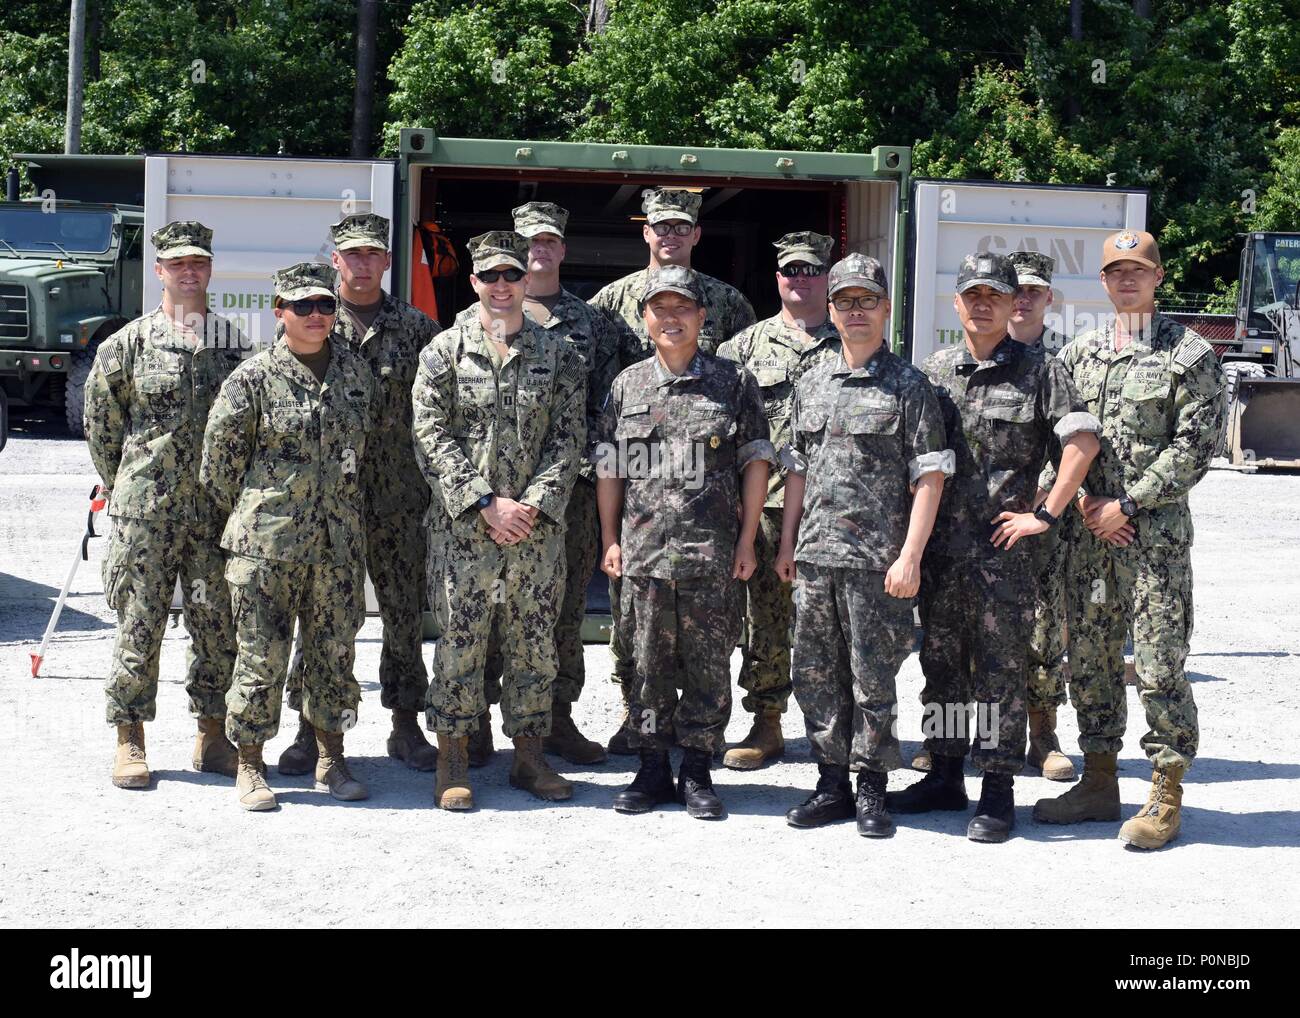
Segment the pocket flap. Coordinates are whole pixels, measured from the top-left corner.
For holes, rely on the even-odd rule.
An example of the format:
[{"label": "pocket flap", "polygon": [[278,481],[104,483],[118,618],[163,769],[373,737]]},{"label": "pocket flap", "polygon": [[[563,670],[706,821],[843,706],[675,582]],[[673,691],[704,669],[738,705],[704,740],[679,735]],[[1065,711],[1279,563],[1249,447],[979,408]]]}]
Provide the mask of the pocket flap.
[{"label": "pocket flap", "polygon": [[890,410],[875,410],[869,411],[857,410],[845,420],[845,432],[853,435],[892,434],[897,432],[899,425],[899,412]]}]

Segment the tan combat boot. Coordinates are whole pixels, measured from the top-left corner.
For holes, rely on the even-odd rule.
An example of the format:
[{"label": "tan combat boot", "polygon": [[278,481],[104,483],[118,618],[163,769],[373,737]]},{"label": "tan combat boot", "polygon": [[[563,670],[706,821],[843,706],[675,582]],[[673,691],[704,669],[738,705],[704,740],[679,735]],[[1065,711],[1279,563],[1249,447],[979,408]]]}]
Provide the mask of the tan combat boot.
[{"label": "tan combat boot", "polygon": [[1153,770],[1152,783],[1147,802],[1135,816],[1124,823],[1118,836],[1121,841],[1136,848],[1148,850],[1161,848],[1178,836],[1181,824],[1180,815],[1183,788],[1181,782],[1185,769],[1182,765]]},{"label": "tan combat boot", "polygon": [[1039,769],[1046,779],[1056,781],[1072,781],[1075,777],[1074,765],[1061,750],[1055,731],[1056,725],[1056,708],[1029,711],[1029,743],[1026,763],[1031,767]]},{"label": "tan combat boot", "polygon": [[238,752],[225,736],[224,728],[225,718],[221,717],[198,718],[197,731],[192,761],[195,771],[216,773],[231,777],[236,777],[238,758]]},{"label": "tan combat boot", "polygon": [[553,703],[551,732],[544,740],[544,749],[561,757],[568,762],[578,764],[591,764],[603,762],[607,759],[605,747],[584,737],[576,727],[572,719],[572,704],[557,700]]},{"label": "tan combat boot", "polygon": [[315,766],[318,756],[315,729],[300,713],[298,730],[293,741],[280,756],[277,765],[277,770],[281,775],[294,776],[309,773]]},{"label": "tan combat boot", "polygon": [[236,790],[241,807],[249,811],[267,811],[276,809],[278,804],[265,779],[265,765],[262,758],[263,745],[259,743],[239,745],[236,781]]},{"label": "tan combat boot", "polygon": [[111,782],[118,788],[147,788],[150,782],[150,775],[146,758],[143,722],[137,722],[117,726],[117,744]]},{"label": "tan combat boot", "polygon": [[453,737],[439,732],[437,736],[438,750],[437,772],[435,790],[435,802],[440,808],[450,810],[468,810],[474,808],[468,773],[468,737]]},{"label": "tan combat boot", "polygon": [[933,768],[931,753],[926,748],[922,747],[913,759],[911,763],[911,769],[922,772],[928,772]]},{"label": "tan combat boot", "polygon": [[415,711],[393,709],[392,714],[392,730],[387,741],[387,752],[390,757],[403,761],[412,769],[423,772],[433,771],[436,766],[437,760],[437,750],[429,744],[420,728]]},{"label": "tan combat boot", "polygon": [[538,736],[521,736],[513,739],[515,751],[508,781],[512,786],[529,792],[541,799],[549,801],[559,801],[571,798],[573,789],[571,784],[549,766],[542,752],[542,739]]},{"label": "tan combat boot", "polygon": [[490,707],[476,719],[476,727],[468,737],[468,766],[475,768],[481,768],[489,763],[494,752]]},{"label": "tan combat boot", "polygon": [[318,759],[315,770],[315,790],[328,791],[333,798],[342,801],[356,801],[368,798],[369,794],[367,787],[351,775],[344,756],[344,737],[342,732],[328,732],[316,728],[316,738],[318,749]]},{"label": "tan combat boot", "polygon": [[623,704],[623,712],[621,716],[618,729],[607,745],[607,750],[610,755],[638,755],[638,750],[631,744],[631,698],[627,683],[618,683]]},{"label": "tan combat boot", "polygon": [[763,710],[756,714],[750,731],[743,741],[727,751],[723,759],[723,765],[731,769],[748,770],[757,769],[783,755],[784,743],[781,727],[781,711]]},{"label": "tan combat boot", "polygon": [[1085,753],[1083,775],[1079,783],[1058,797],[1038,800],[1033,811],[1034,819],[1040,822],[1066,824],[1088,821],[1112,821],[1120,818],[1120,801],[1117,774],[1117,753]]}]

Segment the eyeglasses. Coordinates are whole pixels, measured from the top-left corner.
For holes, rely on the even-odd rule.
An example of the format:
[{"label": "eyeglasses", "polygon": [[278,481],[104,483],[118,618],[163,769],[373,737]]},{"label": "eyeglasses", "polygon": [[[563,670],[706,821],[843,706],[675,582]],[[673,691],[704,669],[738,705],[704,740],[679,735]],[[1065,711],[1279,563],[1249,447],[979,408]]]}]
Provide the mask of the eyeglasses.
[{"label": "eyeglasses", "polygon": [[486,284],[493,284],[503,277],[509,283],[517,283],[526,275],[523,271],[516,268],[508,268],[503,270],[491,269],[473,273],[479,281]]},{"label": "eyeglasses", "polygon": [[832,299],[833,306],[839,311],[849,311],[856,308],[864,310],[874,310],[879,307],[882,298],[876,294],[857,297],[837,297]]},{"label": "eyeglasses", "polygon": [[783,277],[791,278],[800,276],[817,277],[824,275],[826,271],[825,267],[802,263],[791,263],[777,269]]},{"label": "eyeglasses", "polygon": [[658,237],[667,237],[670,233],[683,237],[689,235],[695,228],[694,224],[681,222],[677,223],[672,223],[664,222],[651,225],[651,228]]},{"label": "eyeglasses", "polygon": [[293,313],[300,317],[309,317],[315,310],[325,316],[331,316],[336,313],[337,303],[334,298],[321,297],[313,299],[306,299],[284,302],[281,306],[291,308]]}]

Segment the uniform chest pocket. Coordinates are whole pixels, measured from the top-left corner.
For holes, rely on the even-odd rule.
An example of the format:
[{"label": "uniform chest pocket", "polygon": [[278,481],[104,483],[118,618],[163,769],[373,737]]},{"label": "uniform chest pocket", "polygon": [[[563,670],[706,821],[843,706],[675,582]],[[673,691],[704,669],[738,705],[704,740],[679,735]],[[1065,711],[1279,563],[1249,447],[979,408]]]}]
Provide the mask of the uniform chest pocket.
[{"label": "uniform chest pocket", "polygon": [[620,417],[616,426],[615,435],[616,440],[622,442],[649,441],[653,436],[656,423],[651,414],[644,413]]},{"label": "uniform chest pocket", "polygon": [[899,431],[900,414],[894,409],[857,410],[846,416],[843,426],[844,432],[859,438],[869,440],[876,437],[895,435]]},{"label": "uniform chest pocket", "polygon": [[457,384],[457,405],[465,425],[473,430],[484,427],[494,415],[497,397],[496,388],[491,378],[469,378],[461,377]]},{"label": "uniform chest pocket", "polygon": [[139,397],[139,407],[150,418],[163,419],[174,417],[182,411],[185,401],[185,379],[180,375],[168,373],[153,373],[136,376],[135,387]]},{"label": "uniform chest pocket", "polygon": [[720,404],[707,403],[697,405],[692,407],[686,421],[686,431],[690,439],[707,441],[710,448],[717,449],[728,439],[733,438],[736,432],[736,421],[729,408]]},{"label": "uniform chest pocket", "polygon": [[993,398],[984,402],[980,409],[980,416],[990,420],[1012,424],[1023,425],[1033,423],[1035,416],[1035,404],[1031,398]]},{"label": "uniform chest pocket", "polygon": [[272,408],[268,415],[268,423],[270,430],[284,437],[304,436],[311,429],[313,417],[311,410],[307,407],[295,406]]},{"label": "uniform chest pocket", "polygon": [[1121,392],[1121,413],[1126,424],[1138,435],[1159,435],[1167,429],[1167,411],[1173,380],[1169,374],[1162,371],[1130,374],[1126,379]]},{"label": "uniform chest pocket", "polygon": [[794,423],[796,431],[812,434],[821,432],[825,426],[829,415],[829,408],[825,406],[812,405],[801,408],[798,418]]}]

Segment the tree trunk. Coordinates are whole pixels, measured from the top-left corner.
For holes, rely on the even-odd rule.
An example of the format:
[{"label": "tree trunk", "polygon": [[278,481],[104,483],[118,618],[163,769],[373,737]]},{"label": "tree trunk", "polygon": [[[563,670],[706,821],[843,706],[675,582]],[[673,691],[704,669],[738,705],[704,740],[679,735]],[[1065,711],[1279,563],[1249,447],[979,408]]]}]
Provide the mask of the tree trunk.
[{"label": "tree trunk", "polygon": [[103,7],[105,0],[90,0],[90,4],[86,34],[86,80],[92,82],[99,80],[101,73],[101,55],[100,48],[103,32]]},{"label": "tree trunk", "polygon": [[85,0],[71,0],[68,60],[67,99],[64,146],[64,153],[75,154],[80,153],[84,80]]},{"label": "tree trunk", "polygon": [[606,0],[589,0],[588,11],[585,26],[586,34],[599,34],[603,32],[609,19],[608,5]]},{"label": "tree trunk", "polygon": [[358,0],[356,73],[355,80],[353,126],[350,155],[354,158],[365,158],[371,154],[377,26],[378,20],[378,0]]}]

